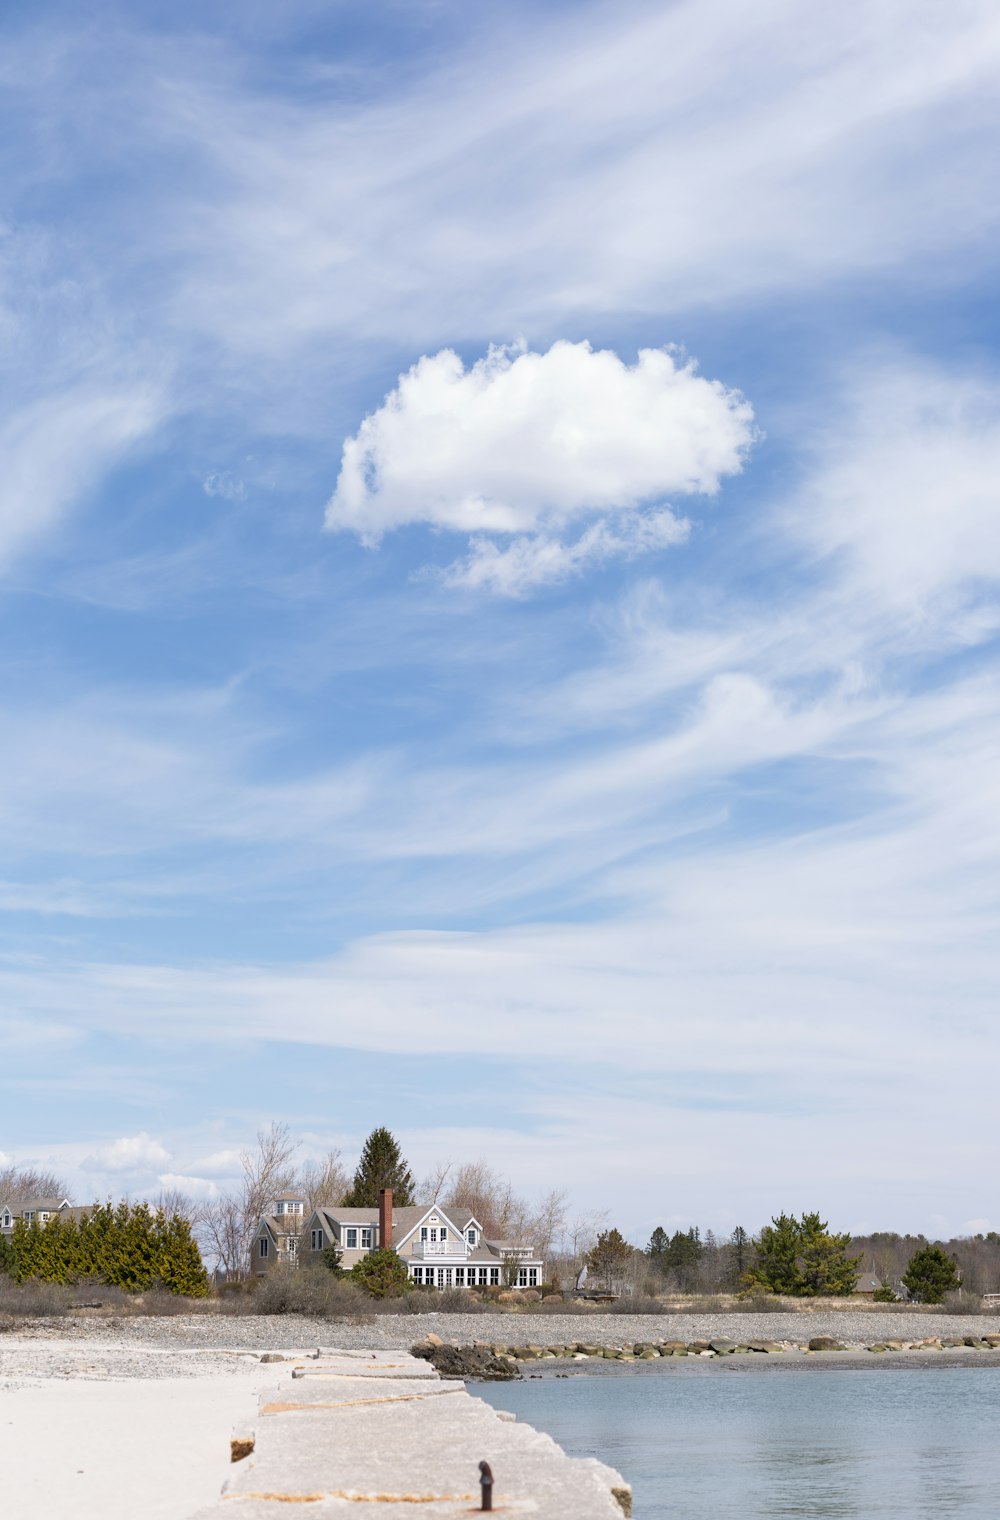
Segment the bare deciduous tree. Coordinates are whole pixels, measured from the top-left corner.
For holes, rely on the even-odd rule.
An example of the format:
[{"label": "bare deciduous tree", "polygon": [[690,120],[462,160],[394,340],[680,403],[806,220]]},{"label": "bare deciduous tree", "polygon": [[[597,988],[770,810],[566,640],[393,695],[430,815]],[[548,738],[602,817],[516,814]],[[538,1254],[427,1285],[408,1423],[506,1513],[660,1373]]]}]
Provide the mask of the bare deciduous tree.
[{"label": "bare deciduous tree", "polygon": [[440,1202],[449,1176],[452,1170],[452,1164],[449,1160],[435,1165],[427,1177],[421,1180],[418,1189],[418,1196],[421,1202],[435,1204]]},{"label": "bare deciduous tree", "polygon": [[252,1245],[258,1222],[277,1194],[295,1187],[295,1171],[293,1160],[299,1142],[292,1139],[288,1125],[272,1123],[269,1129],[258,1131],[256,1150],[242,1150],[240,1157],[242,1181],[238,1191],[223,1195],[205,1205],[200,1220],[201,1232],[208,1251],[229,1282],[250,1276],[252,1268]]},{"label": "bare deciduous tree", "polygon": [[488,1239],[507,1239],[512,1235],[526,1210],[522,1202],[514,1196],[509,1180],[483,1160],[463,1164],[454,1169],[445,1196],[440,1200],[444,1206],[467,1207],[479,1221]]},{"label": "bare deciduous tree", "polygon": [[61,1200],[67,1196],[66,1184],[54,1173],[31,1167],[20,1167],[9,1165],[0,1169],[0,1203],[14,1205],[23,1204],[33,1199],[57,1197]]},{"label": "bare deciduous tree", "polygon": [[187,1194],[176,1188],[161,1189],[152,1202],[152,1209],[161,1211],[168,1219],[178,1215],[193,1224],[201,1222],[205,1205],[196,1202]]},{"label": "bare deciduous tree", "polygon": [[306,1218],[315,1208],[325,1205],[339,1205],[351,1184],[351,1178],[341,1161],[341,1151],[333,1149],[319,1162],[312,1161],[305,1163],[300,1172],[298,1185],[306,1202]]}]

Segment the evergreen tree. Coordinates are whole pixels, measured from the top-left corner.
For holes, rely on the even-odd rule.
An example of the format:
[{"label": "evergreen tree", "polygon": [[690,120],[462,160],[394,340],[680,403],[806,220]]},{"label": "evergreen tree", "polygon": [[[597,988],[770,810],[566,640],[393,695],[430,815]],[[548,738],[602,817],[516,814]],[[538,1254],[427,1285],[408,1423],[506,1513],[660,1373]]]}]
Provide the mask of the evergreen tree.
[{"label": "evergreen tree", "polygon": [[910,1259],[901,1280],[913,1299],[921,1303],[933,1304],[942,1302],[946,1293],[960,1288],[961,1282],[954,1260],[939,1246],[928,1245],[918,1250]]},{"label": "evergreen tree", "polygon": [[406,1265],[396,1251],[390,1247],[372,1250],[353,1267],[349,1276],[375,1298],[398,1297],[405,1293],[412,1285],[409,1279]]},{"label": "evergreen tree", "polygon": [[746,1273],[749,1262],[751,1242],[748,1234],[744,1228],[738,1225],[734,1230],[730,1239],[730,1244],[732,1249],[733,1271],[736,1281],[740,1282]]},{"label": "evergreen tree", "polygon": [[168,1292],[193,1298],[207,1297],[209,1290],[209,1279],[203,1264],[198,1246],[192,1236],[189,1220],[177,1213],[168,1217],[159,1210],[154,1221],[157,1249],[156,1278]]},{"label": "evergreen tree", "polygon": [[331,1244],[322,1251],[322,1263],[332,1274],[336,1279],[346,1275],[341,1265],[343,1253],[336,1244]]},{"label": "evergreen tree", "polygon": [[16,1279],[16,1270],[17,1260],[15,1250],[11,1240],[6,1234],[0,1234],[0,1276],[5,1276],[11,1279]]},{"label": "evergreen tree", "polygon": [[608,1289],[613,1288],[617,1279],[622,1277],[631,1263],[634,1253],[633,1247],[626,1241],[617,1228],[600,1233],[595,1245],[585,1258],[587,1265]]},{"label": "evergreen tree", "polygon": [[657,1226],[653,1231],[646,1249],[651,1265],[661,1272],[666,1272],[666,1260],[670,1243],[667,1233],[661,1226]]},{"label": "evergreen tree", "polygon": [[799,1226],[800,1240],[798,1263],[800,1282],[799,1292],[804,1296],[849,1296],[857,1286],[857,1268],[862,1257],[848,1257],[847,1248],[850,1243],[850,1235],[829,1234],[827,1222],[821,1221],[818,1213],[803,1215]]},{"label": "evergreen tree", "polygon": [[896,1293],[888,1283],[883,1283],[880,1287],[874,1291],[872,1295],[873,1301],[883,1303],[897,1303],[899,1300]]},{"label": "evergreen tree", "polygon": [[755,1243],[756,1250],[755,1259],[745,1279],[747,1288],[760,1289],[777,1294],[797,1294],[799,1285],[797,1262],[799,1234],[795,1217],[782,1214],[772,1218],[771,1225],[764,1227]]},{"label": "evergreen tree", "polygon": [[406,1207],[414,1204],[414,1181],[397,1143],[389,1130],[383,1127],[374,1130],[367,1139],[349,1191],[343,1201],[346,1207],[376,1207],[381,1189],[392,1189],[394,1207]]},{"label": "evergreen tree", "polygon": [[38,1275],[42,1257],[41,1242],[42,1231],[37,1220],[26,1223],[22,1216],[15,1219],[11,1238],[15,1262],[15,1281],[22,1282]]},{"label": "evergreen tree", "polygon": [[756,1259],[744,1278],[745,1287],[791,1296],[850,1295],[856,1286],[859,1257],[849,1258],[846,1253],[851,1236],[830,1234],[827,1225],[816,1213],[802,1215],[801,1221],[783,1214],[772,1219],[771,1225],[763,1228],[756,1243]]}]

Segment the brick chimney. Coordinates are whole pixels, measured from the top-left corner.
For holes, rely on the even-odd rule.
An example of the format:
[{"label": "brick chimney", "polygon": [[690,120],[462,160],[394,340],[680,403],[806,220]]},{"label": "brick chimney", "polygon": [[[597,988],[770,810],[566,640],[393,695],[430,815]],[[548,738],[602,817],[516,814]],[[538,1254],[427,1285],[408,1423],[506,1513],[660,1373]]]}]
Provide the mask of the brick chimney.
[{"label": "brick chimney", "polygon": [[392,1244],[393,1196],[391,1189],[387,1188],[379,1191],[379,1246],[384,1249],[391,1248]]}]

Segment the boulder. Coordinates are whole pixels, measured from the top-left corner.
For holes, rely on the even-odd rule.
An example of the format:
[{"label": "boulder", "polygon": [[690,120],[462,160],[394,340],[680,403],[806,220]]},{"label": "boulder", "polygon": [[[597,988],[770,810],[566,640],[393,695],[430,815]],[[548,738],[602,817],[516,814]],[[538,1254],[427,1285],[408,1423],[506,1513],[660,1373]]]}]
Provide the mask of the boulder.
[{"label": "boulder", "polygon": [[730,1340],[722,1339],[714,1339],[709,1343],[712,1350],[719,1355],[724,1355],[733,1354],[736,1349],[736,1344]]},{"label": "boulder", "polygon": [[429,1336],[425,1341],[411,1348],[411,1354],[430,1362],[443,1379],[509,1380],[521,1376],[510,1359],[497,1357],[489,1348],[473,1346],[459,1347],[443,1343],[437,1338],[437,1344],[433,1344]]},{"label": "boulder", "polygon": [[847,1349],[844,1345],[831,1336],[826,1335],[814,1336],[809,1340],[807,1350],[815,1352],[843,1351]]}]

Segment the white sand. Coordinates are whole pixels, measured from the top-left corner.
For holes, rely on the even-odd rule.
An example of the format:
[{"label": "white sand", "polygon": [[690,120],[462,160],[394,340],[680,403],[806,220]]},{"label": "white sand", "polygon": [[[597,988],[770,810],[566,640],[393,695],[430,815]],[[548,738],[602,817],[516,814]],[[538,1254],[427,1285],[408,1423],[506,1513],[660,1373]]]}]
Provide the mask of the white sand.
[{"label": "white sand", "polygon": [[0,1461],[2,1514],[12,1520],[37,1514],[65,1520],[184,1520],[200,1507],[215,1501],[230,1471],[230,1438],[234,1424],[254,1422],[260,1388],[274,1386],[279,1369],[264,1365],[243,1376],[133,1377],[110,1381],[45,1378],[39,1382],[0,1387]]}]

